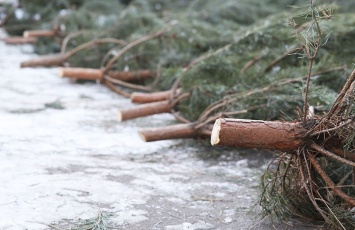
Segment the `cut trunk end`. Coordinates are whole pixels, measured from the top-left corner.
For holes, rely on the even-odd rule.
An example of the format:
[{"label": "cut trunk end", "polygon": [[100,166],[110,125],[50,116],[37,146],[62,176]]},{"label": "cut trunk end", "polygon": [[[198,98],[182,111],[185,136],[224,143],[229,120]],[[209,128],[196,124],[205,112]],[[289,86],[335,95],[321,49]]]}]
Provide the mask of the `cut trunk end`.
[{"label": "cut trunk end", "polygon": [[52,54],[54,55],[49,55],[43,56],[30,60],[22,62],[21,62],[20,66],[21,68],[28,67],[37,67],[44,66],[42,67],[55,66],[60,66],[64,64],[65,60],[65,56],[61,54]]},{"label": "cut trunk end", "polygon": [[147,103],[149,104],[140,105],[136,107],[123,110],[119,111],[118,114],[118,120],[121,121],[142,117],[151,115],[163,113],[169,113],[171,110],[171,106],[169,102],[170,101],[160,101],[162,102]]},{"label": "cut trunk end", "polygon": [[215,122],[211,135],[211,145],[214,146],[219,144],[220,140],[219,135],[220,135],[221,123],[221,119],[217,119]]},{"label": "cut trunk end", "polygon": [[254,148],[269,149],[290,152],[296,151],[302,142],[302,136],[307,130],[303,128],[300,122],[265,121],[237,119],[225,119],[221,118],[216,120],[211,135],[211,145],[228,146]]},{"label": "cut trunk end", "polygon": [[32,44],[36,42],[37,40],[36,38],[32,37],[28,38],[20,37],[6,37],[8,38],[3,38],[2,41],[3,41],[7,44],[15,45],[26,44]]}]

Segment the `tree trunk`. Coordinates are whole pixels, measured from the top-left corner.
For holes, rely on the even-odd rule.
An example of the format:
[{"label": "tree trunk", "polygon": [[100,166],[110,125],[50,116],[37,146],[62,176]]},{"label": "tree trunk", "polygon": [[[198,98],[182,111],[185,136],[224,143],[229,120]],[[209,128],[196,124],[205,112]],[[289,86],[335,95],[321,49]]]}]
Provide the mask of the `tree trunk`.
[{"label": "tree trunk", "polygon": [[74,79],[91,80],[99,80],[103,78],[103,74],[102,70],[98,69],[84,68],[76,68],[66,67],[64,68],[60,68],[60,73],[58,74],[62,77],[65,77]]},{"label": "tree trunk", "polygon": [[36,42],[37,40],[36,38],[32,37],[28,38],[20,37],[14,36],[16,37],[12,37],[2,38],[2,42],[3,41],[7,44],[15,45],[20,44],[32,44]]},{"label": "tree trunk", "polygon": [[[60,76],[74,79],[91,80],[101,80],[103,77],[103,72],[101,69],[85,68],[80,68],[66,67],[60,69]],[[148,70],[141,70],[137,71],[109,71],[107,75],[111,77],[112,78],[124,81],[131,81],[139,79],[148,78],[153,76],[152,72]]]},{"label": "tree trunk", "polygon": [[49,55],[41,56],[37,58],[31,60],[25,61],[20,63],[21,68],[26,67],[30,67],[49,66],[62,66],[65,61],[65,56],[61,54],[51,54],[53,55]]},{"label": "tree trunk", "polygon": [[211,134],[210,130],[201,130],[195,129],[193,124],[177,124],[179,125],[174,125],[156,128],[146,129],[138,131],[140,136],[145,142],[149,142],[163,140],[177,139],[184,138],[193,138],[197,136],[210,136]]},{"label": "tree trunk", "polygon": [[165,113],[169,113],[171,109],[171,105],[170,105],[169,101],[165,100],[167,101],[156,102],[140,105],[136,107],[123,110],[119,111],[118,114],[118,120],[121,121],[147,116],[155,114]]},{"label": "tree trunk", "polygon": [[212,131],[211,140],[212,145],[230,146],[252,148],[256,148],[277,150],[287,152],[291,152],[296,151],[301,143],[303,143],[302,138],[307,131],[300,122],[265,121],[255,120],[233,119],[225,119],[221,118],[216,120]]},{"label": "tree trunk", "polygon": [[24,38],[28,38],[32,37],[36,38],[37,37],[52,37],[56,36],[56,32],[55,31],[47,30],[26,30],[28,31],[24,31],[23,36]]},{"label": "tree trunk", "polygon": [[135,71],[109,71],[108,74],[110,77],[116,79],[124,81],[132,81],[146,79],[152,78],[155,74],[153,71],[149,70],[139,70]]},{"label": "tree trunk", "polygon": [[171,94],[171,90],[167,90],[169,91],[165,91],[150,93],[144,93],[136,92],[132,93],[130,98],[133,103],[148,103],[161,101],[168,100]]}]

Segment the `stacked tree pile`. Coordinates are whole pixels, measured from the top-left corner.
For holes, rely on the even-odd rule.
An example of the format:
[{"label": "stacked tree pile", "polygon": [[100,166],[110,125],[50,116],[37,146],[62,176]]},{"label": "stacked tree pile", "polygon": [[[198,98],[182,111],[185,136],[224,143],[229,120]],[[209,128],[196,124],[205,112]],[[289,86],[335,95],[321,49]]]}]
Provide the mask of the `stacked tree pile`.
[{"label": "stacked tree pile", "polygon": [[260,148],[276,150],[283,152],[275,162],[271,163],[262,178],[262,194],[260,202],[265,215],[280,219],[292,217],[299,217],[310,220],[324,220],[329,226],[341,229],[352,229],[355,225],[354,213],[355,197],[354,183],[355,145],[355,70],[349,78],[330,110],[323,116],[314,116],[292,122],[237,119],[228,119],[222,118],[217,120],[212,131],[211,141],[212,145],[222,145],[252,148]]},{"label": "stacked tree pile", "polygon": [[[331,28],[333,33],[329,36],[323,34],[324,28],[323,19],[329,20],[331,16],[331,9],[325,6],[318,6],[311,2],[308,14],[312,19],[309,23],[303,25],[305,32],[297,28],[296,38],[302,32],[302,40],[298,37],[301,44],[300,48],[308,61],[308,73],[305,77],[305,82],[303,99],[299,101],[303,107],[298,119],[292,122],[236,119],[218,119],[215,123],[210,142],[214,145],[222,145],[272,149],[284,152],[268,169],[262,179],[262,187],[263,191],[260,202],[265,214],[280,219],[294,216],[308,219],[325,221],[329,227],[340,229],[353,229],[355,225],[354,213],[355,199],[354,181],[355,175],[353,168],[355,164],[355,70],[351,73],[344,84],[328,85],[329,89],[335,89],[341,85],[343,86],[336,99],[332,100],[327,99],[329,108],[315,115],[310,96],[310,92],[322,95],[311,83],[315,81],[311,70],[330,73],[331,69],[321,71],[316,67],[332,66],[328,61],[342,63],[351,66],[355,58],[348,52],[343,53],[344,48],[352,50],[351,39],[347,36],[352,36],[354,27],[353,15],[347,14],[338,14],[339,25],[327,22],[328,29]],[[283,85],[297,82],[296,77],[292,80],[283,78],[260,89],[254,89],[248,92],[248,97],[260,92],[274,94],[273,90]],[[329,79],[321,80],[321,76],[317,74],[317,81],[321,81],[323,90]],[[276,62],[280,63],[281,58],[277,58],[272,64]],[[297,20],[291,20],[292,24],[297,25]],[[353,26],[347,28],[346,22]],[[341,47],[336,47],[341,41]],[[330,96],[328,91],[324,96]],[[335,66],[332,70],[339,69]],[[263,96],[259,95],[258,100]],[[284,100],[290,98],[286,96]]]},{"label": "stacked tree pile", "polygon": [[[261,7],[253,7],[257,2],[244,1],[238,4],[227,0],[225,5],[220,6],[213,1],[201,1],[183,2],[175,6],[174,2],[164,2],[164,4],[160,1],[147,3],[143,1],[136,1],[124,9],[116,16],[115,21],[111,26],[96,27],[90,31],[71,33],[64,40],[60,54],[53,55],[22,63],[22,67],[42,65],[65,65],[96,68],[93,72],[94,76],[89,76],[88,80],[100,80],[111,71],[141,73],[142,69],[159,74],[159,80],[144,82],[142,84],[150,84],[154,87],[133,87],[133,90],[166,90],[170,88],[178,72],[192,60],[206,52],[223,46],[233,41],[235,33],[240,27],[251,24],[255,19],[250,18],[251,14],[262,17],[276,11],[273,6],[277,4],[270,1],[271,6]],[[76,23],[76,18],[82,18],[81,12],[92,12],[89,4],[83,4],[78,11],[61,17],[61,23],[56,23],[62,27]],[[240,12],[239,17],[233,18],[224,16],[227,13],[231,14],[231,9],[238,9],[242,7],[247,8],[247,12]],[[120,81],[105,78],[105,82],[109,84],[111,88],[123,95],[130,95],[112,86],[113,82],[122,85]],[[89,70],[82,74],[77,76],[69,75],[73,78],[87,78]],[[157,36],[150,37],[149,34],[153,31],[159,31],[164,29],[164,33],[157,32]],[[63,69],[62,75],[79,71]],[[207,12],[195,12],[198,7],[207,8]],[[157,6],[162,4],[167,7],[162,10],[156,10]],[[104,74],[100,73],[99,67],[104,70]],[[141,40],[146,35],[149,39]],[[118,44],[118,48],[110,49]],[[132,85],[123,84],[130,88]],[[112,15],[108,11],[105,15]],[[189,5],[187,12],[185,7]],[[127,40],[126,44],[122,39]]]},{"label": "stacked tree pile", "polygon": [[60,12],[70,9],[75,9],[82,5],[84,1],[78,0],[69,0],[45,2],[41,0],[27,1],[18,1],[18,3],[14,5],[6,4],[2,19],[0,23],[0,26],[4,26],[7,32],[14,37],[6,38],[4,41],[10,44],[37,43],[43,43],[50,48],[49,44],[53,45],[47,37],[61,36],[60,28],[55,26],[51,23],[56,15]]},{"label": "stacked tree pile", "polygon": [[[188,129],[194,128],[196,132],[189,132],[187,137],[191,137],[210,128],[210,123],[220,117],[231,117],[266,120],[279,119],[284,119],[288,120],[297,118],[296,108],[303,106],[303,98],[300,92],[309,66],[306,58],[301,59],[303,47],[292,35],[294,30],[284,26],[284,13],[265,18],[263,23],[257,23],[240,32],[237,41],[215,51],[207,53],[191,63],[179,76],[173,89],[179,89],[180,100],[171,102],[169,108],[183,121],[190,123],[184,127]],[[347,77],[351,72],[351,66],[354,60],[350,53],[344,54],[343,50],[353,50],[351,38],[353,32],[351,26],[339,26],[339,23],[348,22],[354,26],[355,20],[353,14],[340,14],[332,21],[327,22],[328,29],[332,31],[331,37],[323,37],[328,42],[319,48],[319,55],[315,57],[311,79],[312,89],[309,96],[309,102],[319,112],[328,110],[336,98],[337,93],[344,83]],[[299,16],[294,18],[298,25],[297,30],[301,30],[305,23],[304,16]],[[155,129],[141,132],[145,140],[155,140],[145,136],[151,132],[159,133],[163,130]],[[171,127],[166,131],[175,132]],[[160,112],[166,112],[166,106]],[[181,139],[181,134],[176,136]],[[173,111],[179,111],[178,115]]]}]

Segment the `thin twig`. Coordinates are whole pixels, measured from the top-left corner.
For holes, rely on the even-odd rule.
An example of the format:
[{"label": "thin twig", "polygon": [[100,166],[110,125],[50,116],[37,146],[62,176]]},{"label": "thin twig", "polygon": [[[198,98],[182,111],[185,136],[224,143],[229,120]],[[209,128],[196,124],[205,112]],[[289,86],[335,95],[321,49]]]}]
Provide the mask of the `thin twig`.
[{"label": "thin twig", "polygon": [[104,79],[103,84],[104,84],[110,89],[114,92],[125,97],[129,98],[131,94],[123,91],[123,90],[118,89],[114,84],[108,81],[105,81]]},{"label": "thin twig", "polygon": [[80,31],[68,34],[64,39],[62,43],[61,50],[61,54],[65,54],[66,50],[68,44],[71,39],[81,35],[83,34],[87,34],[90,33],[90,32],[86,30],[81,30],[83,31]]},{"label": "thin twig", "polygon": [[[303,121],[306,121],[308,112],[308,103],[309,85],[313,66],[314,60],[318,52],[319,48],[321,45],[321,36],[322,34],[318,19],[315,13],[315,10],[313,10],[313,0],[310,0],[310,5],[312,9],[312,21],[313,19],[312,27],[314,23],[315,24],[317,29],[317,40],[314,45],[307,42],[306,43],[305,49],[304,49],[309,62],[308,74],[306,82],[304,101],[303,117]],[[310,53],[308,45],[312,45],[314,48],[313,54]]]},{"label": "thin twig", "polygon": [[240,73],[244,73],[247,70],[253,65],[263,58],[266,55],[259,55],[257,56],[256,56],[251,60],[246,63],[240,71]]},{"label": "thin twig", "polygon": [[154,38],[161,36],[167,29],[164,29],[157,32],[147,35],[135,40],[128,44],[117,53],[106,65],[103,71],[106,73],[110,70],[113,64],[126,52],[132,48],[142,43]]},{"label": "thin twig", "polygon": [[303,49],[302,45],[301,47],[298,47],[290,50],[286,52],[282,55],[277,58],[269,64],[270,65],[266,68],[265,68],[264,72],[266,72],[270,71],[272,67],[285,58],[290,55],[294,54],[299,51]]},{"label": "thin twig", "polygon": [[126,42],[122,40],[113,38],[104,38],[100,39],[95,39],[88,42],[82,44],[69,51],[65,53],[65,59],[67,59],[82,50],[87,49],[100,44],[111,43],[113,44],[124,45],[126,44]]},{"label": "thin twig", "polygon": [[151,91],[152,89],[151,87],[143,86],[126,82],[121,80],[112,78],[109,76],[105,74],[104,77],[104,79],[112,83],[120,85],[124,87],[125,87],[137,90],[147,91]]},{"label": "thin twig", "polygon": [[350,90],[353,86],[354,88],[355,76],[355,70],[354,70],[349,77],[343,88],[339,94],[337,98],[332,107],[325,117],[328,119],[334,115],[338,108],[342,103],[345,96]]},{"label": "thin twig", "polygon": [[[302,179],[303,185],[306,190],[306,192],[310,200],[315,208],[320,214],[326,222],[331,223],[330,219],[328,217],[324,212],[319,206],[315,200],[314,195],[310,190],[309,185],[308,187],[307,180],[309,183],[311,178],[306,178],[303,171],[304,170],[302,165],[303,161],[300,156],[299,158],[299,160],[300,174]],[[304,155],[305,155],[303,150],[301,154]],[[307,161],[303,162],[306,164],[307,164]],[[305,159],[305,156],[304,157]]]},{"label": "thin twig", "polygon": [[308,158],[311,163],[316,170],[329,187],[340,197],[345,200],[348,204],[351,204],[354,208],[355,204],[355,199],[354,199],[350,197],[338,188],[336,187],[334,183],[331,179],[324,171],[319,164],[312,154],[308,154]]},{"label": "thin twig", "polygon": [[353,167],[355,167],[355,162],[351,161],[348,160],[331,152],[326,150],[320,146],[312,142],[311,147],[316,150],[320,153],[325,155],[338,161],[345,164],[349,165]]},{"label": "thin twig", "polygon": [[332,131],[334,131],[340,128],[353,122],[355,122],[351,119],[348,120],[337,126],[332,128],[321,130],[317,132],[312,133],[310,136],[312,137],[317,136],[323,133],[328,133]]},{"label": "thin twig", "polygon": [[208,53],[197,58],[190,62],[184,69],[185,72],[192,68],[193,66],[210,57],[213,55],[215,55],[230,48],[231,47],[233,43],[232,43],[230,44],[229,44],[221,48],[216,50],[216,51],[209,53]]},{"label": "thin twig", "polygon": [[175,118],[176,120],[181,122],[184,123],[191,123],[191,121],[187,119],[182,116],[176,111],[173,109],[171,109],[171,113]]},{"label": "thin twig", "polygon": [[190,93],[185,93],[178,95],[179,96],[175,99],[171,100],[171,107],[173,107],[180,101],[190,96]]}]

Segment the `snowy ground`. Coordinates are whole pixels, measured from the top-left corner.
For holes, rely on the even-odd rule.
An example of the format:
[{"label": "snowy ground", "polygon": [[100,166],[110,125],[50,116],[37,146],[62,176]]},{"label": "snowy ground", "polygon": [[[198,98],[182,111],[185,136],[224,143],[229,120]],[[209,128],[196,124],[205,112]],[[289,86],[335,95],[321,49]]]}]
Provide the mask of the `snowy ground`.
[{"label": "snowy ground", "polygon": [[[112,229],[164,229],[168,230],[193,229],[273,229],[273,225],[264,221],[259,223],[255,213],[249,211],[257,201],[259,177],[266,160],[263,153],[254,151],[249,154],[240,154],[234,151],[198,145],[193,141],[164,141],[152,143],[143,143],[136,132],[138,127],[162,126],[174,122],[173,117],[166,114],[120,123],[115,119],[118,109],[133,106],[129,101],[111,92],[103,86],[92,83],[75,84],[58,76],[58,69],[35,68],[19,69],[19,63],[36,55],[30,54],[31,46],[7,46],[0,41],[0,229],[70,229],[85,219],[95,217],[101,212],[109,215],[109,224]],[[279,226],[283,229],[291,226]],[[5,36],[2,31],[0,36]]]}]

